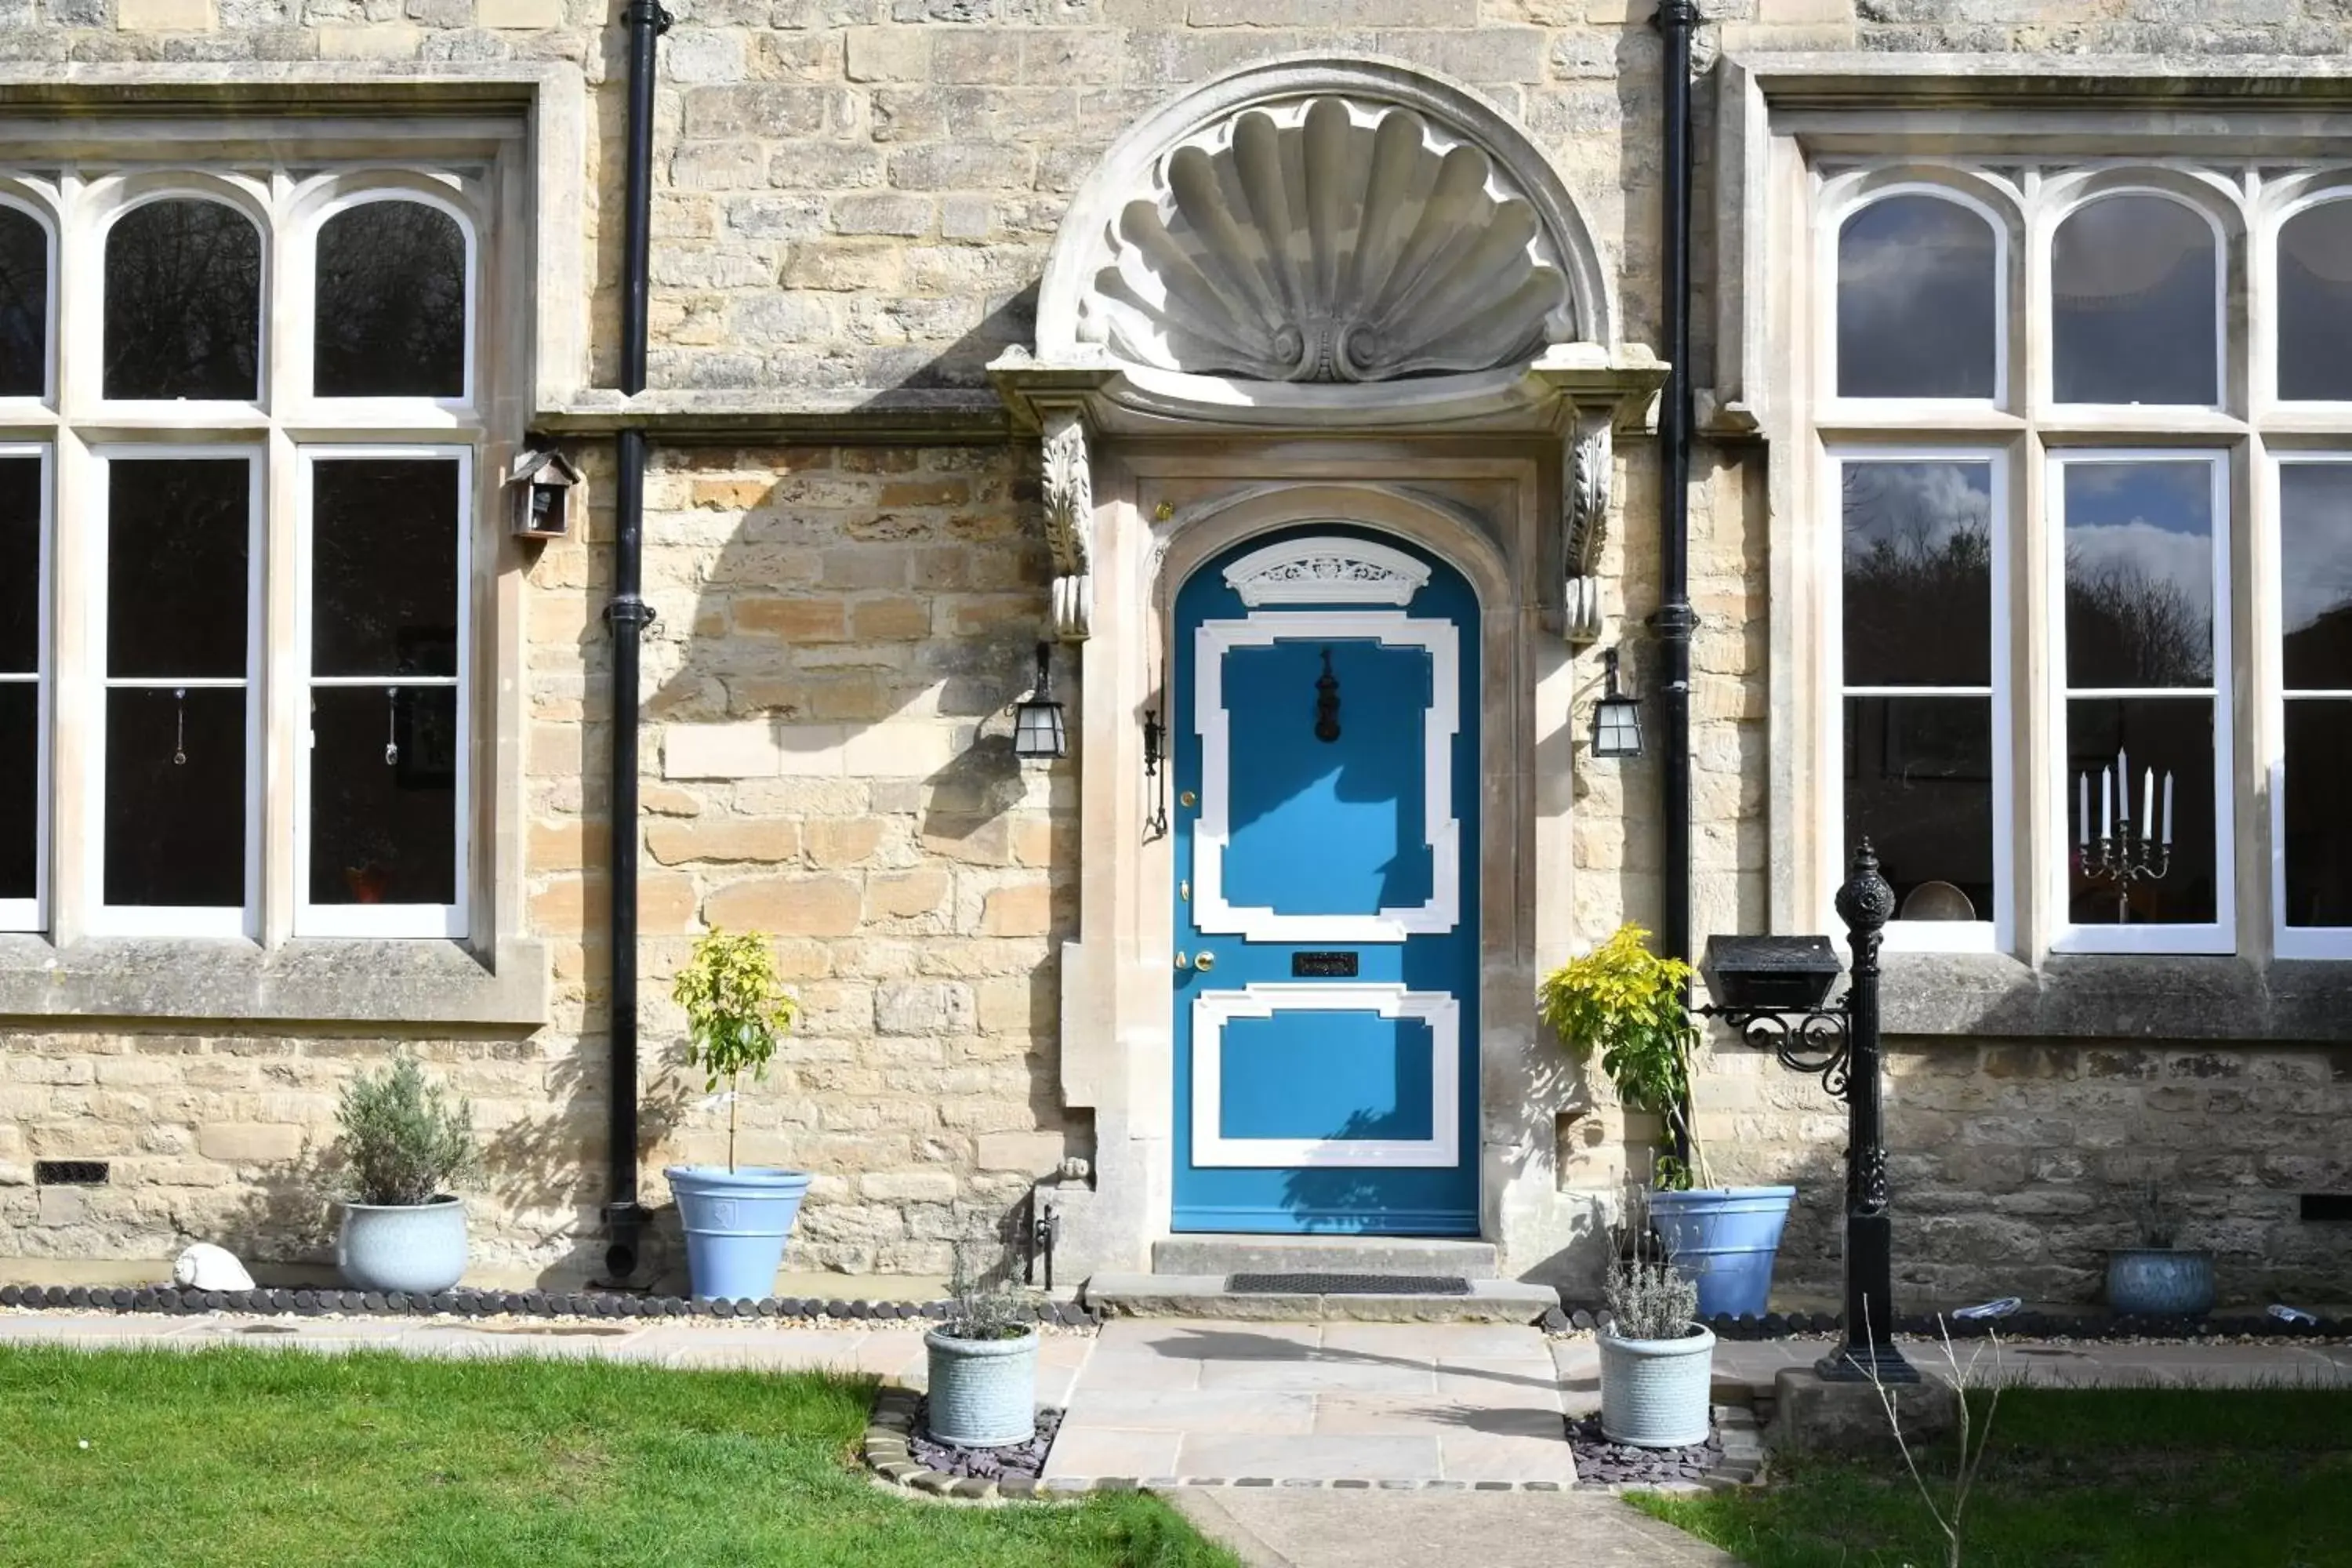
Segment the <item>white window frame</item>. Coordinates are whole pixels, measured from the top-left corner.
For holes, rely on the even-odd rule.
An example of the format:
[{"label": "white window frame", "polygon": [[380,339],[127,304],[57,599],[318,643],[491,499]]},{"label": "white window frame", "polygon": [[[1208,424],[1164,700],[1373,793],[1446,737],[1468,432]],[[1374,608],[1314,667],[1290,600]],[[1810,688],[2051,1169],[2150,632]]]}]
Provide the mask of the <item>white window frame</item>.
[{"label": "white window frame", "polygon": [[42,387],[37,394],[0,394],[0,409],[41,407],[56,397],[59,345],[58,316],[60,246],[56,216],[36,197],[34,187],[0,174],[0,207],[29,216],[41,229],[47,245],[43,318],[44,342]]},{"label": "white window frame", "polygon": [[[2226,954],[2236,952],[2235,849],[2238,829],[2234,786],[2236,728],[2231,701],[2231,600],[2236,587],[2229,566],[2232,534],[2229,454],[2210,448],[2175,447],[2072,447],[2050,451],[2044,492],[2047,521],[2040,585],[2042,614],[2052,635],[2047,683],[2042,693],[2051,741],[2050,764],[2041,784],[2046,823],[2057,849],[2043,869],[2046,896],[2053,900],[2053,952]],[[2204,464],[2209,468],[2211,528],[2213,678],[2209,693],[2194,689],[2074,689],[2065,661],[2064,472],[2071,467],[2122,463]],[[2076,788],[2065,742],[2069,700],[2188,700],[2209,695],[2212,703],[2215,861],[2215,919],[2203,924],[2076,924],[2066,919],[2072,858],[2080,827],[2071,820]]]},{"label": "white window frame", "polygon": [[[2256,666],[2266,672],[2261,691],[2267,721],[2263,730],[2266,752],[2256,763],[2269,787],[2269,845],[2272,938],[2274,954],[2284,959],[2352,959],[2352,926],[2292,926],[2287,922],[2285,838],[2286,793],[2290,786],[2285,760],[2285,710],[2289,701],[2284,672],[2284,541],[2282,472],[2288,466],[2352,465],[2352,449],[2284,451],[2263,465],[2261,480],[2267,492],[2266,516],[2273,520],[2278,533],[2258,578],[2258,624],[2267,628]],[[2352,689],[2299,692],[2298,698],[2329,700],[2352,698]]]},{"label": "white window frame", "polygon": [[[36,932],[47,929],[52,835],[52,730],[53,677],[55,509],[55,459],[47,443],[0,442],[0,461],[33,458],[39,466],[36,542],[38,590],[37,660],[31,682],[36,688],[36,774],[35,889],[31,899],[0,899],[0,932]],[[25,684],[22,677],[0,673],[0,683]]]},{"label": "white window frame", "polygon": [[[2011,218],[1975,194],[1956,185],[1908,178],[1882,185],[1868,184],[1866,176],[1845,176],[1826,184],[1822,192],[1822,218],[1817,238],[1816,276],[1821,281],[1823,330],[1815,338],[1822,425],[1838,425],[1850,418],[1874,420],[1891,406],[1916,410],[1930,417],[1948,413],[1988,412],[2010,406],[2011,354]],[[1865,211],[1891,198],[1918,195],[1948,202],[1976,215],[1990,227],[1994,240],[1994,391],[1990,398],[1859,397],[1843,395],[1838,383],[1838,323],[1841,247],[1845,228]]]},{"label": "white window frame", "polygon": [[[308,445],[299,456],[296,621],[293,657],[303,727],[297,749],[294,829],[295,935],[307,938],[462,937],[467,933],[467,889],[470,879],[472,671],[471,580],[475,482],[472,449],[467,446],[383,445]],[[322,687],[448,688],[456,690],[455,887],[458,898],[451,904],[315,904],[310,898],[313,749],[310,717],[312,694]],[[457,671],[452,677],[417,677],[391,680],[372,677],[319,677],[312,668],[314,598],[310,591],[315,557],[313,481],[318,460],[351,459],[454,461],[457,464]]]},{"label": "white window frame", "polygon": [[[1834,718],[1823,727],[1834,761],[1821,770],[1822,824],[1830,844],[1845,842],[1845,785],[1842,739],[1844,700],[1850,696],[1984,698],[1988,704],[1992,749],[1992,836],[1994,906],[1990,919],[1970,921],[1888,921],[1883,944],[1891,952],[2005,952],[2014,938],[2015,878],[2011,852],[2015,781],[2011,744],[2014,696],[2011,661],[2013,601],[2009,485],[2010,452],[1998,447],[1893,445],[1839,442],[1826,447],[1828,515],[1821,530],[1824,644],[1822,710]],[[1981,463],[1990,469],[1991,655],[1990,688],[1852,686],[1845,679],[1843,640],[1843,474],[1853,463]]]},{"label": "white window frame", "polygon": [[[2029,303],[2034,335],[2046,344],[2032,403],[2037,409],[2076,417],[2094,410],[2122,420],[2140,422],[2169,413],[2221,414],[2228,409],[2231,377],[2228,331],[2231,261],[2231,234],[2210,206],[2158,184],[2105,183],[2095,166],[2069,171],[2073,195],[2045,214],[2043,232],[2037,237],[2038,284]],[[2212,397],[2202,403],[2120,404],[2058,400],[2055,391],[2057,358],[2053,279],[2055,242],[2065,225],[2093,205],[2125,195],[2158,197],[2179,205],[2202,219],[2212,235],[2214,268],[2212,311],[2215,382]]]},{"label": "white window frame", "polygon": [[[84,607],[89,650],[85,689],[91,705],[86,784],[89,815],[86,874],[90,890],[91,927],[96,934],[214,938],[258,937],[263,831],[261,788],[267,720],[264,658],[267,465],[265,448],[254,444],[109,444],[91,448],[97,478],[89,525],[84,531],[89,596]],[[110,677],[107,668],[109,530],[108,514],[115,462],[125,461],[244,458],[248,472],[246,675],[240,680],[194,677],[183,680]],[[116,688],[152,689],[176,685],[192,689],[241,687],[246,696],[244,834],[244,896],[239,905],[196,907],[117,905],[106,902],[104,872],[106,850],[107,693]]]},{"label": "white window frame", "polygon": [[[310,936],[482,938],[489,914],[477,862],[486,848],[474,662],[487,602],[474,574],[485,550],[498,464],[490,460],[488,301],[515,280],[492,281],[485,226],[508,178],[483,153],[444,158],[427,137],[414,164],[386,163],[382,149],[416,132],[383,123],[342,136],[336,151],[290,144],[279,157],[229,150],[143,163],[144,144],[107,154],[23,156],[0,144],[0,203],[28,212],[48,237],[47,384],[41,396],[0,398],[0,438],[43,446],[48,547],[42,773],[43,883],[36,910],[0,904],[0,931],[20,928],[66,942],[90,936],[249,940],[266,945]],[[308,485],[312,457],[352,449],[458,456],[462,479],[459,679],[460,725],[457,903],[357,914],[308,904]],[[256,532],[250,542],[246,889],[239,908],[198,910],[107,905],[104,895],[106,500],[111,463],[131,458],[235,456],[252,464]],[[256,226],[261,251],[256,399],[110,399],[104,395],[105,254],[116,222],[148,203],[180,199],[221,202]],[[457,397],[314,397],[311,387],[317,240],[324,222],[352,205],[413,200],[453,217],[465,237],[465,388]],[[60,718],[59,696],[98,699],[93,713]]]},{"label": "white window frame", "polygon": [[2279,305],[2283,230],[2292,222],[2319,207],[2352,201],[2352,170],[2340,167],[2317,173],[2266,221],[2256,226],[2249,253],[2249,270],[2252,281],[2249,331],[2258,348],[2261,374],[2253,377],[2258,416],[2282,416],[2352,422],[2352,398],[2287,400],[2281,395],[2278,382],[2279,357],[2275,351],[2281,322]]}]

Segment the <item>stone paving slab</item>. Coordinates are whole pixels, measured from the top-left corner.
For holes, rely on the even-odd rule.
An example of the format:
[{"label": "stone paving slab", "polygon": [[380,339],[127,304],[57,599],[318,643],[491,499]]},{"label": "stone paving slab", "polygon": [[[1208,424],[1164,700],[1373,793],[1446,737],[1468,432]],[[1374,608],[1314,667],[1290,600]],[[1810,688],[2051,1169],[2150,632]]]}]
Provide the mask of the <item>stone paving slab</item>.
[{"label": "stone paving slab", "polygon": [[1226,1545],[1250,1568],[1450,1568],[1454,1563],[1504,1568],[1739,1568],[1735,1559],[1637,1512],[1614,1497],[1596,1492],[1427,1493],[1379,1490],[1183,1489],[1166,1494],[1199,1530]]},{"label": "stone paving slab", "polygon": [[1283,1484],[1574,1483],[1573,1458],[1565,1436],[1552,1353],[1534,1328],[1486,1324],[1243,1323],[1227,1321],[1117,1320],[1107,1325],[1080,1372],[1045,1479],[1075,1484],[1117,1477],[1171,1477]]}]

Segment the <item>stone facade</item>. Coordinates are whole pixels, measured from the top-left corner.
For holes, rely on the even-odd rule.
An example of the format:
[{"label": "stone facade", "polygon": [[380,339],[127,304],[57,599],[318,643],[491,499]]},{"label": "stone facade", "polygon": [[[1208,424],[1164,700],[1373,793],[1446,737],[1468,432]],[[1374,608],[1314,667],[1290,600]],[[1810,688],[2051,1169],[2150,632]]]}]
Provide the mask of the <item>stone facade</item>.
[{"label": "stone facade", "polygon": [[[1076,765],[1024,772],[1011,760],[1008,705],[1024,692],[1052,573],[1039,525],[1034,444],[1007,434],[984,365],[1034,336],[1034,287],[1071,195],[1114,138],[1156,100],[1234,66],[1298,50],[1385,55],[1468,85],[1525,127],[1555,163],[1605,258],[1625,341],[1656,342],[1657,45],[1644,0],[677,0],[656,105],[651,371],[656,390],[742,394],[787,429],[807,410],[938,408],[984,434],[950,446],[917,434],[852,445],[658,446],[647,485],[647,595],[661,616],[648,640],[642,847],[648,1198],[663,1162],[714,1155],[724,1118],[677,1069],[667,982],[698,929],[772,931],[805,1013],[771,1079],[743,1102],[743,1154],[818,1173],[790,1262],[836,1270],[943,1271],[950,1244],[1003,1224],[1037,1176],[1092,1152],[1093,1128],[1060,1095],[1057,944],[1075,931],[1080,862]],[[9,1029],[0,1069],[0,1252],[31,1259],[162,1258],[192,1238],[224,1239],[263,1258],[320,1257],[311,1162],[348,1073],[406,1040],[475,1100],[494,1164],[475,1230],[483,1266],[578,1278],[593,1256],[602,1165],[608,649],[599,613],[609,587],[608,452],[575,445],[598,505],[581,538],[541,549],[527,567],[526,931],[548,943],[554,1001],[544,1028],[238,1027],[170,1019]],[[2231,1295],[2352,1294],[2352,1262],[2294,1218],[2295,1193],[2346,1188],[2352,1065],[2323,1047],[1917,1038],[1897,1041],[1889,1098],[1906,1283],[1931,1295],[2087,1299],[2101,1247],[2126,1240],[2128,1192],[2151,1174],[2175,1183]],[[0,0],[0,63],[343,63],[386,71],[512,59],[576,64],[593,98],[583,234],[593,382],[609,384],[615,357],[622,65],[609,6],[588,0]],[[1697,914],[1700,931],[1760,928],[1767,905],[1765,455],[1700,445],[1692,501]],[[1717,0],[1701,49],[2339,55],[2352,45],[2352,12],[2332,0]],[[1702,1122],[1724,1176],[1800,1183],[1782,1282],[1818,1293],[1834,1286],[1842,1117],[1816,1083],[1727,1049],[1705,1075]],[[1587,942],[1658,910],[1654,764],[1579,760],[1571,784],[1567,935]],[[1654,453],[1645,441],[1620,441],[1617,517],[1600,566],[1612,624],[1633,625],[1656,602]],[[1642,1136],[1590,1081],[1561,1074],[1555,1172],[1561,1188],[1607,1195],[1641,1165]],[[108,1188],[34,1188],[34,1159],[110,1159]],[[1628,638],[1628,681],[1643,689],[1644,645]]]}]

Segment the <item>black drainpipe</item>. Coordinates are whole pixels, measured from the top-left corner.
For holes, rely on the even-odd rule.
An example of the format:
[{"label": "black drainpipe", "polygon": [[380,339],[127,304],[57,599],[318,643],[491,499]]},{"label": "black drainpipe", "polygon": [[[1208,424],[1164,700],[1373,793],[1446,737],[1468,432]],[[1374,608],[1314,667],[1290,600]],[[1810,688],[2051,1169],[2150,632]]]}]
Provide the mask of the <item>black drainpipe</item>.
[{"label": "black drainpipe", "polygon": [[[653,617],[641,595],[646,433],[634,426],[617,432],[614,590],[604,612],[613,637],[613,704],[610,818],[608,1170],[605,1271],[609,1281],[625,1285],[638,1270],[641,1233],[647,1215],[639,1201],[637,957],[640,642],[643,627]],[[657,0],[632,0],[622,15],[629,32],[620,388],[627,395],[644,391],[646,379],[653,115],[658,37],[673,20]]]},{"label": "black drainpipe", "polygon": [[[1663,85],[1662,264],[1665,351],[1670,368],[1660,411],[1660,604],[1650,623],[1659,648],[1660,760],[1662,836],[1661,942],[1665,956],[1691,959],[1691,841],[1690,647],[1694,618],[1688,595],[1688,502],[1693,393],[1691,383],[1691,226],[1693,157],[1690,94],[1692,37],[1702,17],[1694,0],[1662,0],[1654,17],[1664,40]],[[1674,1137],[1677,1159],[1688,1160],[1687,1101]]]}]

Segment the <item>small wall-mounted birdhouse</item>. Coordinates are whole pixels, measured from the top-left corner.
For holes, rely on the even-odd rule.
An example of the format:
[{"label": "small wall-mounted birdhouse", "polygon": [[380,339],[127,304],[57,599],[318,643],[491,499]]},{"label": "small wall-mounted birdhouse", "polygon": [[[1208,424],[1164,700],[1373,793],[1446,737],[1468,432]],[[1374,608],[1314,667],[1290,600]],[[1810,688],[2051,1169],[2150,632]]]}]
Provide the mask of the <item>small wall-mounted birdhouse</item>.
[{"label": "small wall-mounted birdhouse", "polygon": [[572,528],[572,491],[584,476],[560,450],[529,448],[518,454],[508,479],[512,500],[511,531],[518,538],[557,539],[570,537]]}]

